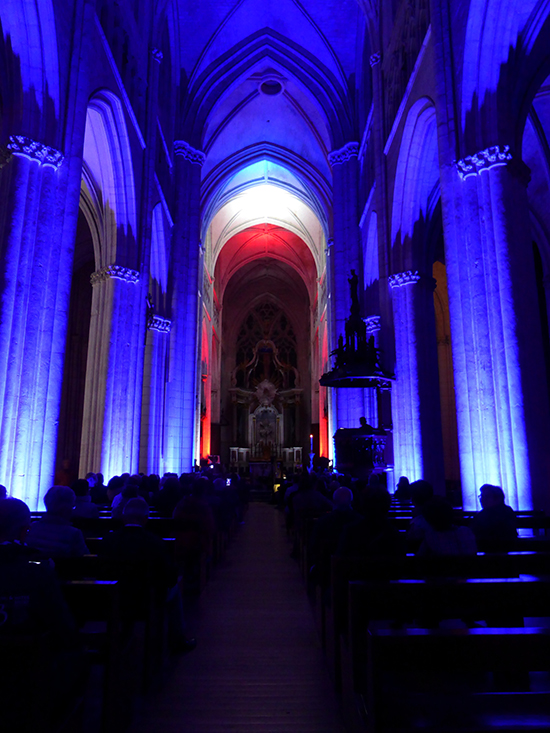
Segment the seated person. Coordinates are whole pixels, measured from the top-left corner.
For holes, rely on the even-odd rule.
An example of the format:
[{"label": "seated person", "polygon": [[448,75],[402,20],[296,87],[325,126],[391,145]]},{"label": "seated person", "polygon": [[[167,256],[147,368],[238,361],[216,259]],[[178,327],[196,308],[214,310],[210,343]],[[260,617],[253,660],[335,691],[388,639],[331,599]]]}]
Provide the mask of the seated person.
[{"label": "seated person", "polygon": [[361,516],[351,506],[353,495],[350,489],[346,487],[339,487],[334,492],[332,499],[334,506],[333,511],[320,517],[314,524],[310,540],[309,553],[312,564],[315,568],[316,579],[324,588],[329,584],[330,576],[330,558],[337,550],[342,532],[347,525],[361,520]]},{"label": "seated person", "polygon": [[512,508],[505,504],[505,498],[501,487],[485,484],[480,488],[480,502],[483,509],[475,515],[471,524],[471,528],[476,538],[479,548],[484,551],[507,551],[513,548],[517,536],[516,517]]},{"label": "seated person", "polygon": [[75,505],[72,512],[72,517],[85,518],[97,518],[99,515],[99,510],[97,505],[92,502],[90,494],[90,487],[88,481],[85,479],[78,479],[72,483],[71,487],[75,494]]},{"label": "seated person", "polygon": [[71,524],[72,511],[75,505],[75,494],[71,488],[63,486],[54,486],[48,490],[44,498],[44,502],[47,511],[43,518],[31,524],[27,537],[27,544],[39,550],[49,557],[74,556],[81,556],[89,553],[82,532]]},{"label": "seated person", "polygon": [[452,506],[446,498],[439,496],[435,496],[423,506],[423,515],[428,524],[424,537],[417,553],[420,556],[472,555],[476,555],[477,549],[474,533],[467,527],[454,525],[454,511]]},{"label": "seated person", "polygon": [[[145,529],[149,514],[149,506],[142,497],[129,499],[121,514],[125,526],[106,535],[101,545],[101,553],[116,560],[131,563],[150,564],[156,588],[160,595],[167,603],[169,631],[173,648],[184,651],[194,648],[195,641],[186,639],[184,635],[183,615],[181,594],[178,585],[178,575],[166,544],[163,540]],[[131,617],[135,610],[139,608],[144,588],[142,583],[131,582],[126,584],[126,592],[123,605],[129,621],[136,620]]]},{"label": "seated person", "polygon": [[294,526],[296,530],[302,531],[306,520],[319,517],[333,509],[333,504],[327,497],[318,490],[317,481],[313,477],[304,472],[300,479],[298,491],[293,494],[292,504],[293,508]]},{"label": "seated person", "polygon": [[0,609],[0,633],[38,633],[44,631],[50,631],[54,633],[57,643],[62,643],[75,632],[74,622],[63,598],[51,561],[44,555],[35,549],[24,544],[31,524],[31,517],[29,509],[25,503],[15,498],[8,498],[0,503]]},{"label": "seated person", "polygon": [[396,489],[394,493],[394,498],[400,502],[406,503],[410,501],[411,497],[410,487],[409,480],[406,476],[400,476]]},{"label": "seated person", "polygon": [[399,532],[388,516],[389,509],[391,505],[391,497],[386,488],[379,485],[369,487],[363,492],[360,510],[363,517],[359,522],[348,525],[343,531],[339,545],[337,554],[344,556],[401,556],[405,554],[405,543]]},{"label": "seated person", "polygon": [[[75,623],[63,596],[50,560],[36,550],[24,544],[31,521],[30,511],[25,503],[14,497],[0,501],[0,639],[7,643],[2,648],[2,664],[0,668],[0,685],[2,701],[2,730],[29,730],[25,722],[39,718],[47,730],[53,730],[50,724],[68,704],[73,704],[76,696],[81,695],[85,681],[85,669],[79,647]],[[28,681],[31,670],[29,666],[38,664],[41,669],[41,690],[29,689]],[[30,661],[24,651],[28,637],[32,638],[33,657]]]},{"label": "seated person", "polygon": [[407,544],[412,552],[418,549],[424,537],[429,525],[423,513],[424,506],[432,499],[434,494],[432,485],[427,481],[421,479],[410,484],[410,490],[413,507],[413,518],[407,533]]}]

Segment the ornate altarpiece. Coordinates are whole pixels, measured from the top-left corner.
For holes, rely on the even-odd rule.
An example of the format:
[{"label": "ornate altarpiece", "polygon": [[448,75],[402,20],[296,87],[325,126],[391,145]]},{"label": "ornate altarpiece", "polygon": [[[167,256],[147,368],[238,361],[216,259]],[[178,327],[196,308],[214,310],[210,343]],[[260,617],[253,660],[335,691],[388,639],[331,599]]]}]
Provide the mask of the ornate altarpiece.
[{"label": "ornate altarpiece", "polygon": [[295,445],[300,443],[300,415],[303,390],[300,385],[300,376],[297,366],[297,343],[295,334],[287,315],[272,303],[266,302],[253,309],[242,324],[237,340],[236,365],[231,375],[232,429],[232,451],[237,450],[249,460],[264,461],[283,459],[292,452],[292,457],[296,455]]}]

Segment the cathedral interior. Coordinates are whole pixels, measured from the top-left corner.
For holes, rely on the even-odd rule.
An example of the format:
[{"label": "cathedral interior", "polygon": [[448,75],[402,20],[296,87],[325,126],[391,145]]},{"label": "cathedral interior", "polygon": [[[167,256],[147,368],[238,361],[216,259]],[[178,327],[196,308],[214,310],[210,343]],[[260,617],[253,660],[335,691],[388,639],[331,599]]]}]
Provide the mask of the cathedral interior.
[{"label": "cathedral interior", "polygon": [[[431,481],[437,492],[458,491],[465,509],[477,509],[480,484],[500,485],[513,509],[549,509],[550,261],[550,5],[549,0],[345,0],[321,2],[310,0],[3,0],[0,13],[0,482],[35,511],[61,466],[76,475],[185,472],[210,455],[242,471],[274,459],[290,469],[307,463],[310,452],[335,464],[334,434],[365,422],[388,435],[382,459],[390,489],[400,476]],[[378,355],[386,382],[353,378],[344,386],[322,385],[348,326],[351,310]]]}]

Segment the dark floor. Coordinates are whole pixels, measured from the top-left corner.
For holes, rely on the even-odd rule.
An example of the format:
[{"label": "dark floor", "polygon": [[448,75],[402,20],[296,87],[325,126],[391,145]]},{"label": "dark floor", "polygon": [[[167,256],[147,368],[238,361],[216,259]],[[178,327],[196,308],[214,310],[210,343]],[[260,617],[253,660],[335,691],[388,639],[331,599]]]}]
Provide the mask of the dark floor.
[{"label": "dark floor", "polygon": [[296,563],[288,557],[290,549],[280,512],[268,504],[252,503],[244,522],[199,601],[196,616],[191,629],[199,641],[196,650],[180,658],[161,692],[149,698],[131,728],[131,733],[250,733],[254,732],[339,733],[345,731],[327,671],[303,584]]}]

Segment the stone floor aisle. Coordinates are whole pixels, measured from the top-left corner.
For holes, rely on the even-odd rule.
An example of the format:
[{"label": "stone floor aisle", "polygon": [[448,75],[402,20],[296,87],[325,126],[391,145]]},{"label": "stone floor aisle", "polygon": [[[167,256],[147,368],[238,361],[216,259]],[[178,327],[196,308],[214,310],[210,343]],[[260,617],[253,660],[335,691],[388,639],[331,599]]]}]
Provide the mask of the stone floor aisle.
[{"label": "stone floor aisle", "polygon": [[287,733],[343,733],[344,729],[316,633],[305,591],[295,562],[291,560],[281,514],[267,504],[251,504],[243,525],[230,546],[224,560],[200,598],[196,623],[191,630],[196,632],[199,642],[196,650],[180,659],[163,690],[149,701],[131,728],[132,733]]}]

